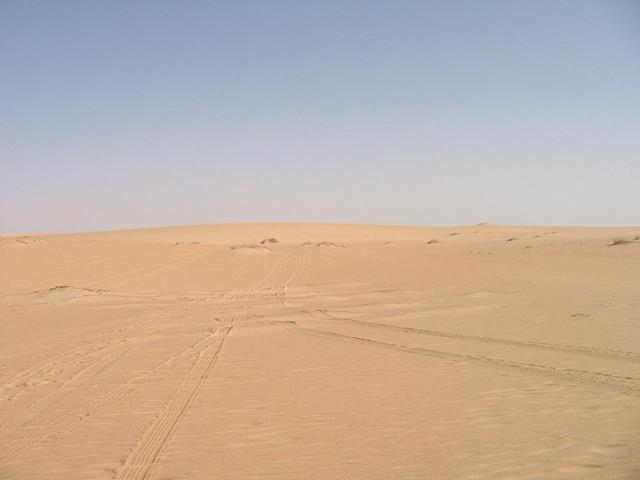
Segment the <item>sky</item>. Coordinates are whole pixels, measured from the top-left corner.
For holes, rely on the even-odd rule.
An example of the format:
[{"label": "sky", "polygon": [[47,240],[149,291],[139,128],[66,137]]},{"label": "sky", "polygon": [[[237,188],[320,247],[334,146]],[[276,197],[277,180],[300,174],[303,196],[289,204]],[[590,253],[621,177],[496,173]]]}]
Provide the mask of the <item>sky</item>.
[{"label": "sky", "polygon": [[551,225],[640,225],[640,3],[633,0],[372,1],[63,1],[49,2],[0,0],[0,233],[85,231],[167,225],[252,222],[316,222],[437,225],[489,223]]}]

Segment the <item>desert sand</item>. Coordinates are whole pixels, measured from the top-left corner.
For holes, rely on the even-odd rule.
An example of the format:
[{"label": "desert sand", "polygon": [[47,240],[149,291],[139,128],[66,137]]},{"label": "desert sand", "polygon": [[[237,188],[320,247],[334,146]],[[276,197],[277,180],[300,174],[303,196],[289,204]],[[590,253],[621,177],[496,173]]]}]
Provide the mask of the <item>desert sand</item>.
[{"label": "desert sand", "polygon": [[258,224],[201,226],[58,235],[0,236],[0,479],[461,479],[633,479],[640,473],[640,228],[519,227],[487,225],[429,228],[354,225]]}]

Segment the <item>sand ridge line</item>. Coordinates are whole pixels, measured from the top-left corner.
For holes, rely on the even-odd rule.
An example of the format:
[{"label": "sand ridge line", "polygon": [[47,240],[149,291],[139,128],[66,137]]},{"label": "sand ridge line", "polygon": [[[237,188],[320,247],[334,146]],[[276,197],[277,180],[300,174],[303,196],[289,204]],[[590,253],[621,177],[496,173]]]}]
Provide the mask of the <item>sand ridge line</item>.
[{"label": "sand ridge line", "polygon": [[[205,338],[195,343],[176,355],[172,356],[158,365],[152,370],[143,373],[129,380],[125,383],[118,385],[98,398],[92,400],[87,404],[79,406],[53,419],[42,419],[42,423],[36,431],[29,434],[19,428],[12,435],[0,444],[0,462],[5,462],[15,457],[27,448],[45,439],[62,431],[69,432],[86,416],[93,414],[105,405],[128,395],[138,387],[156,380],[161,371],[172,366],[176,361],[187,360],[195,355],[200,355],[212,345],[216,345],[220,337],[218,328],[212,327]],[[35,423],[41,415],[29,421]]]},{"label": "sand ridge line", "polygon": [[151,424],[136,447],[127,457],[116,478],[120,480],[145,479],[149,477],[153,465],[168,441],[171,435],[184,416],[187,410],[202,387],[215,363],[227,336],[234,327],[230,326],[224,328],[220,339],[216,346],[212,345],[200,352],[198,360],[183,382],[158,418]]},{"label": "sand ridge line", "polygon": [[435,336],[460,340],[468,340],[489,343],[528,348],[561,352],[588,356],[600,358],[613,359],[634,363],[640,363],[640,353],[612,350],[600,349],[592,347],[578,346],[567,344],[556,344],[541,342],[530,342],[482,336],[467,335],[441,331],[400,326],[372,322],[344,317],[339,317],[331,314],[323,309],[316,310],[331,319],[332,319],[370,327],[423,335]]},{"label": "sand ridge line", "polygon": [[424,348],[412,347],[379,341],[361,337],[350,336],[328,331],[304,328],[296,325],[295,321],[278,322],[273,320],[273,325],[280,325],[292,332],[334,340],[351,342],[413,354],[433,357],[455,361],[467,361],[496,368],[504,368],[516,370],[526,375],[541,376],[549,377],[570,383],[579,383],[621,393],[640,396],[640,379],[630,378],[635,382],[630,382],[628,377],[622,377],[588,371],[561,369],[549,366],[503,360],[490,357],[469,355]]}]

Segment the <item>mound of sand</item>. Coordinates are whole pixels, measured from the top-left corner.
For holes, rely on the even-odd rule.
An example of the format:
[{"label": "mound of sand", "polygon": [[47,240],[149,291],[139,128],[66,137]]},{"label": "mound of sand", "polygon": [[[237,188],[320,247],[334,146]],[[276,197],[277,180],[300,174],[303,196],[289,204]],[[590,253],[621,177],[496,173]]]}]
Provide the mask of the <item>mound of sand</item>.
[{"label": "mound of sand", "polygon": [[39,238],[25,235],[21,235],[21,236],[15,238],[11,245],[21,247],[27,246],[43,242],[43,240]]},{"label": "mound of sand", "polygon": [[[608,245],[611,246],[623,245],[628,244],[634,243],[634,240],[630,240],[622,237],[617,237],[612,240]],[[636,237],[637,240],[640,237]]]},{"label": "mound of sand", "polygon": [[343,248],[343,246],[335,244],[335,243],[327,241],[323,241],[316,244],[315,243],[315,247],[322,247],[339,248]]},{"label": "mound of sand", "polygon": [[343,246],[342,245],[338,245],[333,242],[326,241],[322,241],[317,243],[311,242],[305,242],[301,244],[301,246],[306,247],[324,247],[339,248],[343,248]]},{"label": "mound of sand", "polygon": [[48,304],[61,304],[81,297],[100,294],[103,291],[96,289],[91,289],[74,287],[66,285],[60,285],[44,290],[39,290],[25,294],[8,296],[0,299],[0,303],[7,305],[25,305]]},{"label": "mound of sand", "polygon": [[434,238],[434,239],[429,240],[431,241],[426,242],[426,244],[437,244],[442,243],[441,241]]}]

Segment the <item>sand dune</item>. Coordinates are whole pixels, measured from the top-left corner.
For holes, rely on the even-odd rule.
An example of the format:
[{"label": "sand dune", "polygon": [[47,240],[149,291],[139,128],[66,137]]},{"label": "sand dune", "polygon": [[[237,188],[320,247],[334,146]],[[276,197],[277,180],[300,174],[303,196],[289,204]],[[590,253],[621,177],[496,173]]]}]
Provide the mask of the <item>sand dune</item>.
[{"label": "sand dune", "polygon": [[198,226],[60,235],[1,236],[0,242],[0,478],[30,479],[339,478],[384,479],[631,479],[640,474],[640,330],[637,325],[640,308],[640,228],[579,228],[482,225],[432,228],[357,225],[259,224]]}]

